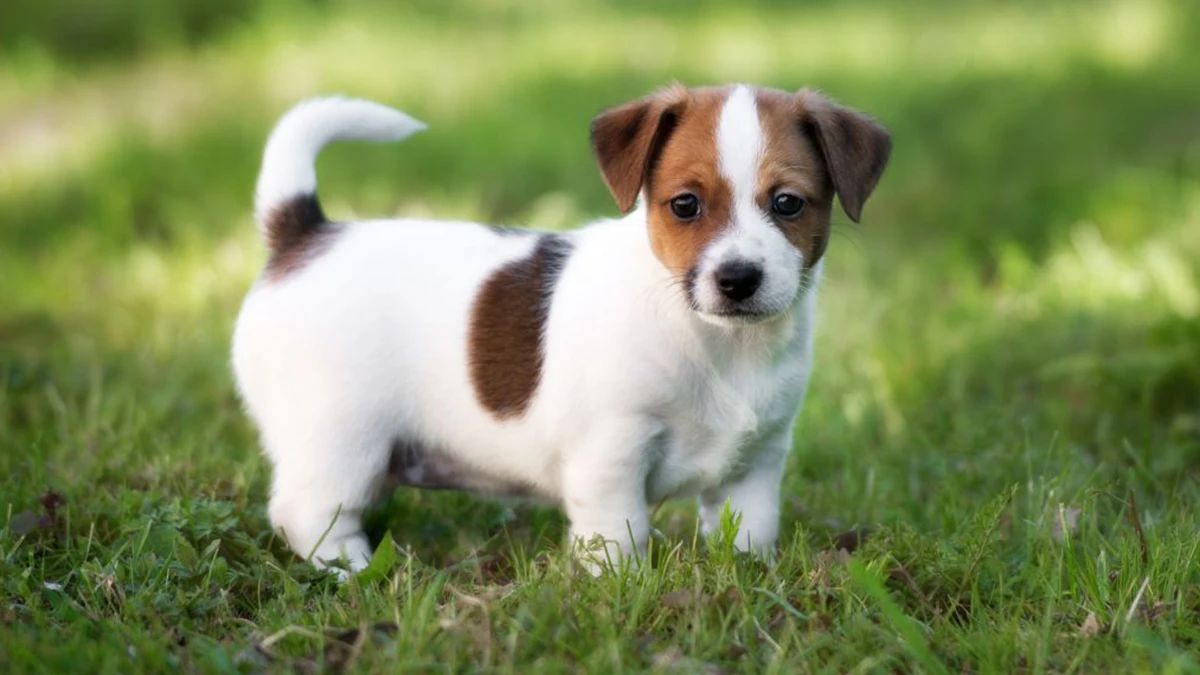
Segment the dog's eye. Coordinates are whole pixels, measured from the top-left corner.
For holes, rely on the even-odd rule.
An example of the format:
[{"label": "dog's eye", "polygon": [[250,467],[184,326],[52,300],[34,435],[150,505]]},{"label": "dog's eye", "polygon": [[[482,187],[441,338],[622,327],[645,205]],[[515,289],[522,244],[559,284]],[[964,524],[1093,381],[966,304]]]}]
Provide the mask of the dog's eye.
[{"label": "dog's eye", "polygon": [[695,219],[700,214],[700,202],[696,195],[689,193],[683,193],[671,199],[669,205],[672,212],[676,218],[685,221],[689,221]]},{"label": "dog's eye", "polygon": [[806,200],[800,196],[790,193],[782,192],[775,195],[772,201],[772,210],[777,216],[785,218],[792,218],[798,216],[803,210],[806,204]]}]

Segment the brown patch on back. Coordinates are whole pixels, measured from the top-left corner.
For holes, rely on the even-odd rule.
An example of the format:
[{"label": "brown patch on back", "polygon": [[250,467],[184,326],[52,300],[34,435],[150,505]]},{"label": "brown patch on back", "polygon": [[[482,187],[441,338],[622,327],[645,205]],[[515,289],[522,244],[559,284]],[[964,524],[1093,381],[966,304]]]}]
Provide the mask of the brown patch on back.
[{"label": "brown patch on back", "polygon": [[495,272],[484,282],[474,303],[468,337],[469,350],[468,359],[470,375],[477,399],[483,407],[503,420],[523,413],[531,401],[540,380],[544,353],[542,340],[554,287],[570,253],[572,243],[561,235],[542,235],[529,256],[506,265]]},{"label": "brown patch on back", "polygon": [[[717,145],[717,126],[723,106],[730,92],[728,88],[690,89],[688,99],[678,115],[678,120],[670,136],[663,142],[661,153],[653,165],[646,184],[648,229],[652,250],[666,268],[679,277],[686,277],[694,269],[701,254],[712,241],[731,225],[733,195],[732,188],[720,173]],[[696,220],[682,222],[670,211],[670,200],[685,191],[693,193],[701,200],[701,214]]]},{"label": "brown patch on back", "polygon": [[315,195],[300,195],[284,202],[275,207],[266,218],[264,226],[269,254],[265,274],[268,279],[277,281],[297,271],[329,249],[342,229],[340,225],[328,222]]},{"label": "brown patch on back", "polygon": [[[821,152],[812,139],[803,132],[800,121],[805,113],[796,96],[776,90],[756,90],[756,97],[759,119],[763,133],[763,155],[757,176],[756,199],[761,211],[769,216],[792,245],[801,252],[806,266],[811,267],[822,257],[829,238],[833,189]],[[798,218],[784,219],[771,216],[771,201],[778,191],[792,192],[806,199],[807,204]]]}]

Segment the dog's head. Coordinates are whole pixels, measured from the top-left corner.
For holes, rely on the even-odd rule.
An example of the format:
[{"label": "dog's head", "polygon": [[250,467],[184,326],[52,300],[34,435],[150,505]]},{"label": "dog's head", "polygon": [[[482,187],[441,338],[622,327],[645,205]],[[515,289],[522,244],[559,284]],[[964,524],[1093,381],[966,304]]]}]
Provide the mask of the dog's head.
[{"label": "dog's head", "polygon": [[793,94],[744,86],[690,89],[677,85],[603,113],[592,122],[591,140],[602,174],[620,209],[627,213],[644,194],[651,247],[662,264],[683,284],[693,308],[706,320],[725,325],[758,322],[786,312],[798,295],[806,272],[819,261],[828,240],[833,195],[837,195],[847,215],[856,223],[887,162],[891,146],[889,134],[873,120],[806,90]]}]

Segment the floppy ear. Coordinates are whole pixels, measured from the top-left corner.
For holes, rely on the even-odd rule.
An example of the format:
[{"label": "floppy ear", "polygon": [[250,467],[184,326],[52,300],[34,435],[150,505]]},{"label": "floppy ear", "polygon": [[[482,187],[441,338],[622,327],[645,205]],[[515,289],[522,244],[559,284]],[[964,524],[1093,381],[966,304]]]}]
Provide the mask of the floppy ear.
[{"label": "floppy ear", "polygon": [[891,150],[891,139],[889,133],[869,116],[841,106],[811,91],[803,90],[796,95],[801,111],[802,125],[816,141],[825,160],[836,193],[847,216],[855,223],[859,222],[863,205],[876,186],[887,164]]},{"label": "floppy ear", "polygon": [[642,99],[605,111],[593,120],[590,130],[591,145],[603,177],[621,212],[628,212],[635,205],[637,197],[645,183],[664,142],[674,127],[687,97],[687,89],[677,85]]}]

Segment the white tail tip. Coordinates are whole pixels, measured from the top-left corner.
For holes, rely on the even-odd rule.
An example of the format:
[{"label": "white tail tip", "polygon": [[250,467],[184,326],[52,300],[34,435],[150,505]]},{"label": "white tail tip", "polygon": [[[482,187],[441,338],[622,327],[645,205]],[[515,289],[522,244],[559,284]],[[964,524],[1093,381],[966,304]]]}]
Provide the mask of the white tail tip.
[{"label": "white tail tip", "polygon": [[255,213],[261,227],[275,206],[299,195],[314,195],[316,190],[315,161],[322,148],[331,141],[350,140],[381,142],[401,140],[426,128],[423,123],[395,109],[367,100],[335,96],[307,100],[296,105],[281,118],[271,133],[266,145],[256,190]]}]

